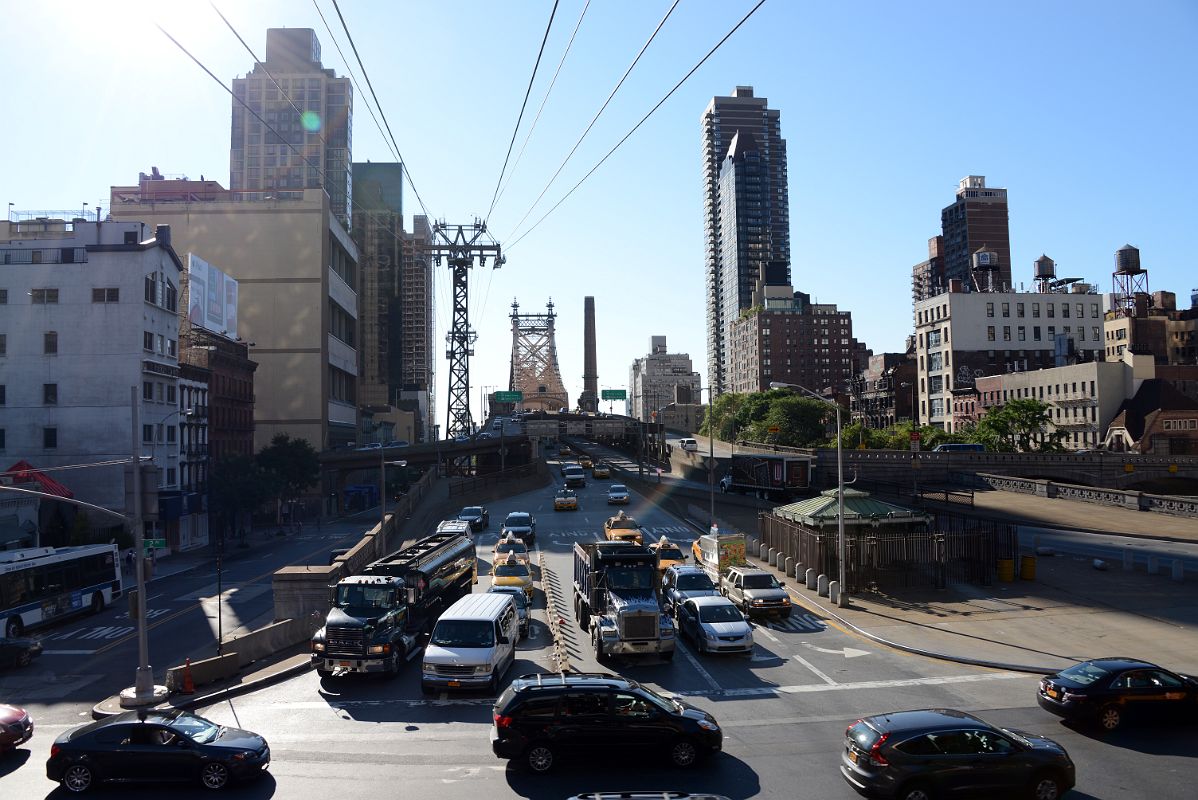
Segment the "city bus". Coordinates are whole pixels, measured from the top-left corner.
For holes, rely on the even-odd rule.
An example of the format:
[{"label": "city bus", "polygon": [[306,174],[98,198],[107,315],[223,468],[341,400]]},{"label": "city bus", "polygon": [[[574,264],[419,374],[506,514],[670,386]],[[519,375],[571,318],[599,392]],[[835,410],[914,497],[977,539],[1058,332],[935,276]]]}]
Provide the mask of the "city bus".
[{"label": "city bus", "polygon": [[26,630],[88,611],[99,612],[122,593],[122,574],[118,548],[116,543],[55,548],[47,547],[0,552],[0,618],[5,636],[16,639]]}]

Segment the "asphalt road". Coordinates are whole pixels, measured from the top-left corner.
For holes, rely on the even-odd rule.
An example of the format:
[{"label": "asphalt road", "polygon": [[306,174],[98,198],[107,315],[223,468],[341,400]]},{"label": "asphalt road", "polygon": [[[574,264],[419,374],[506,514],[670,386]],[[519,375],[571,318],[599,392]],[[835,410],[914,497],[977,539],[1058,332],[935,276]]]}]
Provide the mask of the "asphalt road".
[{"label": "asphalt road", "polygon": [[1131,552],[1135,565],[1144,566],[1150,557],[1158,558],[1162,574],[1170,571],[1173,560],[1181,560],[1186,572],[1198,572],[1198,544],[1187,542],[1177,542],[1146,538],[1141,536],[1128,536],[1025,526],[1019,526],[1019,540],[1022,548],[1050,547],[1058,552],[1070,555],[1102,559],[1108,562],[1113,569],[1122,566],[1125,551]]},{"label": "asphalt road", "polygon": [[[726,751],[692,772],[666,768],[650,756],[621,759],[606,757],[574,763],[549,776],[533,776],[510,767],[489,752],[492,697],[476,695],[424,697],[419,688],[419,666],[413,661],[395,681],[366,675],[322,680],[313,672],[200,711],[217,722],[261,732],[271,743],[274,762],[266,779],[231,790],[235,797],[324,798],[349,792],[359,796],[434,796],[440,799],[563,798],[582,791],[644,789],[718,792],[733,798],[856,798],[837,769],[845,727],[863,715],[904,708],[949,707],[970,711],[1001,725],[1042,733],[1061,741],[1076,761],[1080,785],[1068,798],[1114,800],[1188,795],[1198,753],[1198,727],[1127,731],[1107,738],[1065,726],[1035,705],[1035,676],[951,664],[885,650],[848,634],[808,613],[798,612],[789,623],[757,626],[757,646],[752,656],[698,656],[685,643],[673,662],[617,660],[609,668],[662,690],[681,694],[714,714],[724,729]],[[538,544],[549,570],[568,583],[573,542],[594,538],[611,510],[604,502],[607,482],[587,482],[578,512],[552,512],[553,486],[490,504],[492,527],[477,539],[484,574],[499,523],[510,510],[532,511],[538,518]],[[0,781],[13,798],[60,796],[44,776],[43,765],[53,737],[68,727],[60,715],[49,715],[25,752],[0,760]],[[510,675],[550,669],[550,642],[539,585],[533,628]],[[664,534],[686,546],[695,534],[686,525],[636,496],[626,510],[655,535]],[[570,651],[575,670],[597,670],[585,640],[578,637]],[[114,788],[93,795],[108,798],[157,795]],[[204,790],[189,787],[171,793],[178,798],[209,796]]]}]

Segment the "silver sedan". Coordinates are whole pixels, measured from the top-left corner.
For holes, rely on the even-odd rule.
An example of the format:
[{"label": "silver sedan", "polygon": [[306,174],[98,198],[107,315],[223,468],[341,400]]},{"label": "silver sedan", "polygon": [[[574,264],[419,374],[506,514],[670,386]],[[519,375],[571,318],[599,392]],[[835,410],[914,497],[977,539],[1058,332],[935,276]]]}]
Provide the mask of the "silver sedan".
[{"label": "silver sedan", "polygon": [[701,653],[727,652],[751,653],[753,648],[752,626],[747,617],[727,598],[720,596],[708,596],[688,599],[677,607],[676,624],[682,634],[690,639]]}]

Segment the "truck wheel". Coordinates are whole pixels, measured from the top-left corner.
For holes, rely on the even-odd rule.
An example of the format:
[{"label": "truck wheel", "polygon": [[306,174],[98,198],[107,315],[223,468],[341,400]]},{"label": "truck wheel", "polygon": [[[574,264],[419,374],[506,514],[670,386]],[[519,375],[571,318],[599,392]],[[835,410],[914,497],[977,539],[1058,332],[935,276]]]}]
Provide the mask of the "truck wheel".
[{"label": "truck wheel", "polygon": [[604,651],[601,637],[597,635],[594,635],[594,640],[595,658],[598,663],[602,664],[606,663],[607,655]]},{"label": "truck wheel", "polygon": [[385,667],[384,674],[387,679],[393,679],[397,677],[400,671],[399,656],[399,652],[398,648],[393,646],[392,654]]}]

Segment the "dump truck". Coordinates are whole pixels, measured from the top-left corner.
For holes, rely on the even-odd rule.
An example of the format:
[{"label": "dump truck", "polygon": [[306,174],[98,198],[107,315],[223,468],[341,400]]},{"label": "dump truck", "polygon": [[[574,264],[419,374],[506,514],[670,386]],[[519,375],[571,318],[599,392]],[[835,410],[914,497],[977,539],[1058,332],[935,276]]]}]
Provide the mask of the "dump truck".
[{"label": "dump truck", "polygon": [[738,453],[731,457],[729,467],[719,483],[722,493],[752,494],[760,498],[779,501],[788,500],[805,493],[809,487],[814,457],[805,455]]},{"label": "dump truck", "polygon": [[344,577],[332,589],[331,608],[323,625],[311,639],[311,657],[318,673],[324,678],[339,673],[382,673],[390,677],[397,675],[401,665],[418,649],[421,635],[430,631],[441,612],[462,596],[469,594],[477,580],[477,562],[474,545],[469,536],[455,531],[443,531],[424,538],[367,565],[360,574]]},{"label": "dump truck", "polygon": [[611,655],[653,654],[670,661],[675,653],[675,632],[672,620],[660,611],[656,555],[643,546],[627,541],[577,542],[574,547],[574,565],[575,615],[580,628],[590,634],[596,659],[603,663]]}]

